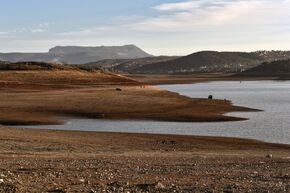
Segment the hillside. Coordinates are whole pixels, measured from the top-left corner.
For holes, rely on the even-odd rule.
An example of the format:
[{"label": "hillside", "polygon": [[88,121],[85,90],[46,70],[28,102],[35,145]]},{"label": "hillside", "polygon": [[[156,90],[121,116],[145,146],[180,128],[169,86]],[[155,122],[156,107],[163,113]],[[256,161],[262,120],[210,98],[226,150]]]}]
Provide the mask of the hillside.
[{"label": "hillside", "polygon": [[177,58],[179,57],[171,56],[158,56],[156,57],[151,57],[132,59],[115,59],[103,60],[96,62],[85,64],[85,66],[89,66],[93,68],[97,67],[105,70],[114,71],[127,72],[131,72],[145,65],[150,64],[172,60]]},{"label": "hillside", "polygon": [[30,61],[35,61],[64,63],[77,64],[83,64],[97,61],[107,59],[131,59],[148,57],[152,56],[150,55],[134,45],[127,45],[123,46],[112,46],[108,47],[104,46],[96,47],[89,47],[67,46],[58,46],[51,49],[46,53],[0,53],[0,60],[11,61],[9,62]]},{"label": "hillside", "polygon": [[268,77],[278,77],[283,78],[287,77],[290,78],[290,60],[280,60],[282,61],[266,62],[258,66],[241,73],[237,74],[237,76],[254,76],[259,77],[257,76]]},{"label": "hillside", "polygon": [[207,72],[237,72],[246,70],[254,67],[266,61],[270,61],[277,60],[286,59],[290,58],[290,52],[282,51],[271,51],[245,52],[226,52],[206,51],[202,51],[204,52],[199,52],[172,60],[163,62],[160,62],[144,65],[139,68],[136,68],[131,71],[133,73],[138,73],[163,74],[186,73],[191,73],[196,72],[200,73]]},{"label": "hillside", "polygon": [[178,58],[174,60],[146,65],[139,68],[134,71],[140,73],[172,73],[193,72],[223,72],[234,71],[238,69],[241,69],[246,66],[254,66],[258,64],[261,59],[260,57],[254,54],[250,53],[228,52],[202,51],[204,52],[198,52],[184,57]]},{"label": "hillside", "polygon": [[35,88],[48,88],[52,86],[54,87],[56,86],[60,88],[65,87],[72,87],[86,85],[86,86],[93,85],[95,86],[100,85],[120,85],[118,84],[127,85],[136,85],[140,84],[131,79],[112,73],[105,72],[101,70],[96,68],[92,70],[91,68],[77,65],[63,65],[54,63],[38,62],[17,62],[19,63],[1,64],[0,67],[0,84],[1,88],[12,88],[16,87]]}]

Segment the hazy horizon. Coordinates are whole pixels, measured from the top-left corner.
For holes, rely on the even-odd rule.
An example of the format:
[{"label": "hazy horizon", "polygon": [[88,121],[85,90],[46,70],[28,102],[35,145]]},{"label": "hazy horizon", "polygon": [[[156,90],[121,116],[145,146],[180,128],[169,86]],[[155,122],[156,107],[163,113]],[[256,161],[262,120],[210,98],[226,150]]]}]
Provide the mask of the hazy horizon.
[{"label": "hazy horizon", "polygon": [[224,51],[244,51],[248,52],[259,50],[289,50],[290,32],[290,11],[290,0],[284,0],[156,0],[136,1],[130,0],[116,1],[112,0],[102,1],[89,0],[85,1],[77,0],[53,0],[49,1],[29,0],[24,1],[18,0],[5,1],[0,0],[1,5],[0,34],[0,52],[46,52],[51,48],[55,46],[117,46],[133,44],[153,55],[187,55],[194,52],[207,50]]},{"label": "hazy horizon", "polygon": [[94,46],[88,45],[57,45],[47,49],[46,51],[38,51],[32,52],[34,51],[29,52],[21,51],[16,51],[0,52],[1,53],[7,54],[12,53],[45,53],[49,52],[49,49],[60,46],[61,47],[97,47],[106,46],[104,47],[117,46],[115,47],[130,45],[134,45],[141,49],[149,54],[150,54],[153,56],[184,56],[199,52],[213,51],[222,52],[248,52],[265,51],[290,51],[290,49],[286,50],[267,50],[263,49],[265,50],[214,50],[210,49],[206,50],[193,50],[192,52],[181,55],[175,55],[163,54],[159,55],[153,54],[149,52],[147,52],[144,48],[143,50],[140,46],[133,44],[127,44],[125,45],[98,45]]}]

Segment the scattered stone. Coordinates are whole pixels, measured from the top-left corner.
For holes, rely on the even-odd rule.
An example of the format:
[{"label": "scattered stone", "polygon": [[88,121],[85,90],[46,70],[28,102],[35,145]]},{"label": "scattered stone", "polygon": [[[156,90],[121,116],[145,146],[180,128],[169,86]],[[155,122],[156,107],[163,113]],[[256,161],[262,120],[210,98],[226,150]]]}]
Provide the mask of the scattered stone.
[{"label": "scattered stone", "polygon": [[65,193],[67,192],[61,189],[56,188],[56,189],[49,190],[46,192],[51,193]]},{"label": "scattered stone", "polygon": [[143,191],[149,191],[150,190],[150,186],[153,186],[150,184],[138,184],[136,185],[137,189],[139,189]]},{"label": "scattered stone", "polygon": [[272,157],[273,159],[273,155],[272,154],[268,154],[266,157],[271,159]]},{"label": "scattered stone", "polygon": [[158,182],[155,186],[156,189],[165,189],[165,187],[162,183]]},{"label": "scattered stone", "polygon": [[85,181],[85,179],[82,178],[78,180],[81,182],[82,183],[86,182]]},{"label": "scattered stone", "polygon": [[259,173],[256,171],[251,172],[255,175],[257,175]]},{"label": "scattered stone", "polygon": [[0,193],[16,193],[17,190],[15,186],[10,184],[1,183],[0,186]]},{"label": "scattered stone", "polygon": [[177,142],[173,140],[169,141],[164,140],[160,142],[162,143],[160,144],[169,145],[175,145],[176,143]]}]

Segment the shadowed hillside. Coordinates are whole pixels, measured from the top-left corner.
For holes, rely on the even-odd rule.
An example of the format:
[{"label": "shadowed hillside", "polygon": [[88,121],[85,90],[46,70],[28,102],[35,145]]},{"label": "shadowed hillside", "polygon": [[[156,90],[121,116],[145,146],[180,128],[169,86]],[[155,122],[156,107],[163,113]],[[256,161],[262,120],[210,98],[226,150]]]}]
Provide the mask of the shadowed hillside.
[{"label": "shadowed hillside", "polygon": [[248,70],[244,72],[238,74],[237,76],[254,76],[259,77],[257,76],[268,77],[275,77],[286,78],[290,78],[290,60],[282,60],[280,61],[276,61],[268,63],[264,63],[254,68]]}]

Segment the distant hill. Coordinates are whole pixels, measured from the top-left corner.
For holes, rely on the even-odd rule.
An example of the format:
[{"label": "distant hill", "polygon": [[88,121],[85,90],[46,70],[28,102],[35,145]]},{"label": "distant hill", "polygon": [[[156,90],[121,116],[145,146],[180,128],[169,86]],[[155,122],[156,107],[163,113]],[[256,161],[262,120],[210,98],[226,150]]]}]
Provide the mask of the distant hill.
[{"label": "distant hill", "polygon": [[130,71],[132,73],[142,73],[163,74],[186,73],[192,73],[199,72],[197,73],[210,72],[240,72],[254,67],[266,61],[271,61],[285,59],[290,59],[290,51],[271,51],[245,52],[227,52],[205,51],[202,52],[198,52],[190,55],[167,61],[160,62],[143,65]]},{"label": "distant hill", "polygon": [[290,78],[290,60],[280,60],[282,61],[266,62],[258,66],[238,74],[235,76],[245,76],[266,77],[278,77],[282,78],[286,77]]},{"label": "distant hill", "polygon": [[9,62],[30,61],[55,62],[60,63],[79,64],[83,64],[91,62],[94,62],[106,59],[134,59],[138,58],[151,57],[151,55],[145,52],[139,48],[134,45],[126,45],[124,46],[112,46],[108,47],[104,46],[96,47],[89,47],[67,46],[58,46],[51,49],[46,53],[0,53],[0,60],[11,61]]},{"label": "distant hill", "polygon": [[250,53],[230,52],[202,51],[204,52],[198,52],[184,57],[178,58],[174,60],[163,62],[145,65],[140,68],[136,69],[136,73],[176,73],[197,72],[222,72],[233,71],[241,69],[245,66],[254,66],[258,64],[261,60],[261,58],[255,54]]},{"label": "distant hill", "polygon": [[233,73],[242,72],[255,67],[265,62],[269,62],[290,59],[290,51],[268,51],[246,52],[227,52],[207,51],[197,52],[184,57],[166,56],[161,56],[155,57],[150,55],[133,45],[127,45],[123,46],[114,46],[108,47],[102,46],[98,47],[58,46],[51,49],[46,53],[0,53],[0,60],[13,62],[24,61],[49,62],[67,64],[82,64],[90,68],[99,68],[115,72],[122,72],[134,74],[169,74],[192,73]]}]

